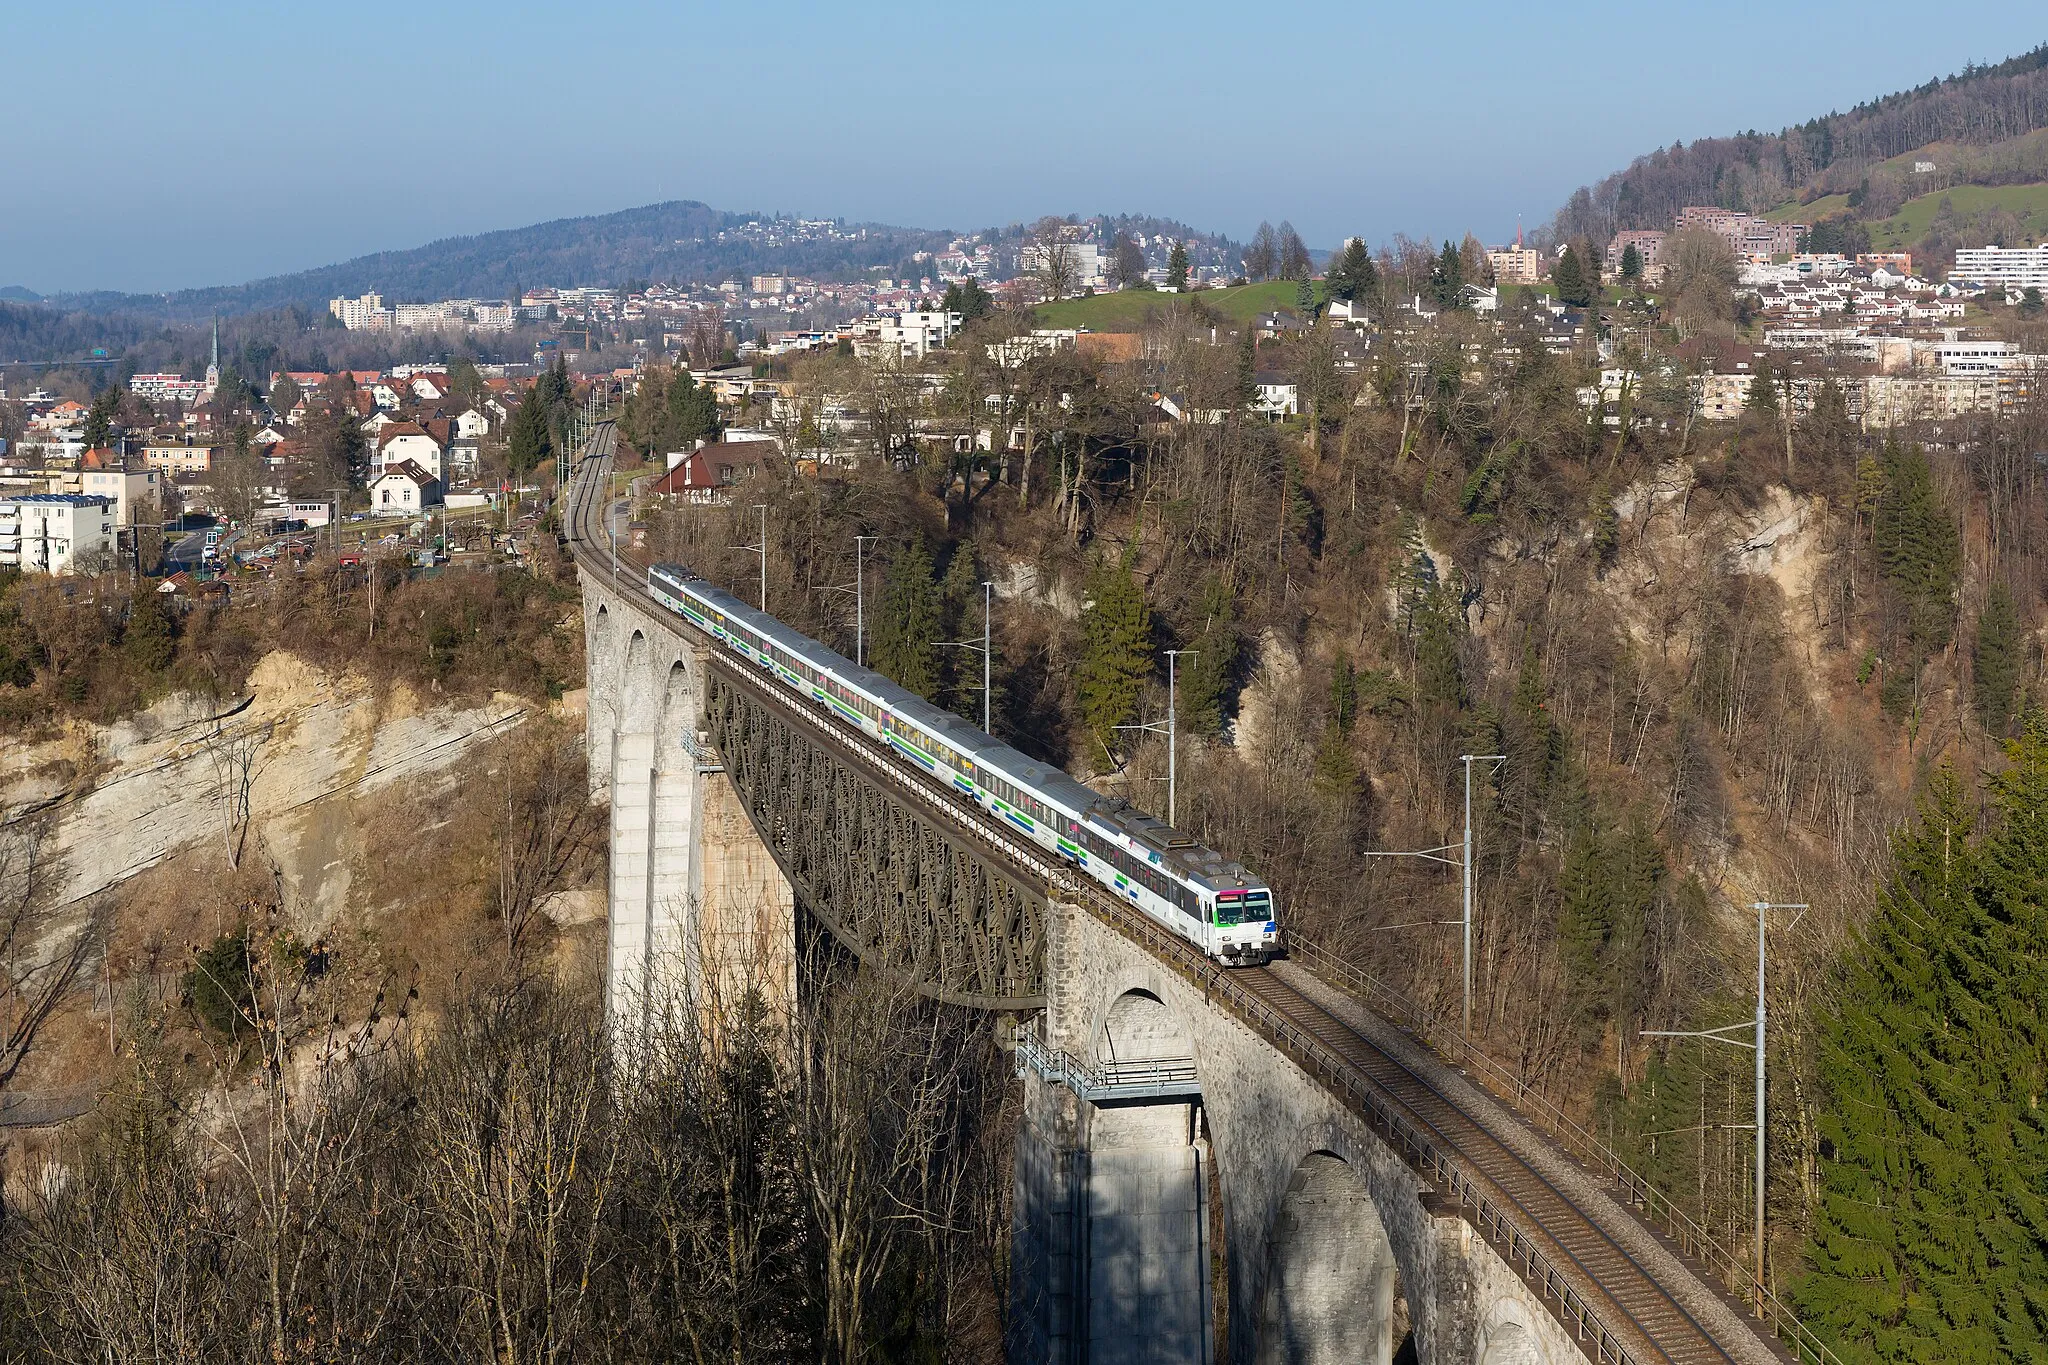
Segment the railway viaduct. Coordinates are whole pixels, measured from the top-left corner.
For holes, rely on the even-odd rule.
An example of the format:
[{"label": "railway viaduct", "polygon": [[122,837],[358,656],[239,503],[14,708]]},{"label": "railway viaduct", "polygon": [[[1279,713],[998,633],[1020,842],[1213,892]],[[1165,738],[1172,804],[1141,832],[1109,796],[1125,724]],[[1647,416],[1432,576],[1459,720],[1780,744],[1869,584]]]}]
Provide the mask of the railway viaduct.
[{"label": "railway viaduct", "polygon": [[599,427],[564,512],[582,583],[588,664],[587,739],[593,795],[611,806],[609,1003],[622,1028],[656,989],[717,968],[722,947],[789,940],[806,914],[858,955],[935,999],[1013,1017],[1026,1104],[1017,1142],[1011,1357],[1014,1362],[1389,1362],[1405,1340],[1421,1365],[1750,1362],[1827,1358],[1783,1316],[1771,1324],[1800,1343],[1789,1350],[1640,1212],[1629,1181],[1578,1160],[1328,972],[1289,962],[1226,972],[1137,916],[771,687],[645,595],[645,569],[607,543],[609,427]]}]

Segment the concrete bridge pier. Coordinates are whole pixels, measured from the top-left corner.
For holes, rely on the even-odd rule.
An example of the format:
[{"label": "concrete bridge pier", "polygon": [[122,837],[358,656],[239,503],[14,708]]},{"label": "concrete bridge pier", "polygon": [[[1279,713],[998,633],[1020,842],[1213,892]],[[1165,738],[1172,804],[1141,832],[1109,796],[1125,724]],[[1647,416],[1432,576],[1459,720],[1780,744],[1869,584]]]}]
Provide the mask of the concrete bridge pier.
[{"label": "concrete bridge pier", "polygon": [[685,995],[701,1004],[708,989],[755,985],[786,995],[794,965],[794,897],[789,884],[754,831],[716,753],[700,741],[707,662],[702,651],[647,614],[648,609],[585,576],[585,613],[589,684],[585,739],[592,798],[610,801],[607,1010],[615,1024],[631,1029],[652,1009]]}]

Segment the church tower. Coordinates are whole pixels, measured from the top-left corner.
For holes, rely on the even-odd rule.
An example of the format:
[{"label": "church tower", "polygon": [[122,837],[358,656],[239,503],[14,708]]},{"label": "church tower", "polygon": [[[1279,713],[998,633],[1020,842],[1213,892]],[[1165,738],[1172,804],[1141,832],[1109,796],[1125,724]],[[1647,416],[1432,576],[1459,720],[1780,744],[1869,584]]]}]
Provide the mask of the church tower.
[{"label": "church tower", "polygon": [[217,314],[213,319],[212,336],[211,359],[205,376],[206,390],[209,395],[217,391],[221,375],[220,364],[220,341]]}]

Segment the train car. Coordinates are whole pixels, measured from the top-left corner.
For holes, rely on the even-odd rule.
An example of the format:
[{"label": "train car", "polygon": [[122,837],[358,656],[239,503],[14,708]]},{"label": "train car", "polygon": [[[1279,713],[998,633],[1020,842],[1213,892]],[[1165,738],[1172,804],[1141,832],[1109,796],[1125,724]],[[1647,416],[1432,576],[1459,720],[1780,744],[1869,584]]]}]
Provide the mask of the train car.
[{"label": "train car", "polygon": [[1280,951],[1278,916],[1270,888],[1243,868],[1127,803],[1092,792],[1063,771],[1037,762],[894,683],[671,564],[649,569],[650,595],[764,676],[866,735],[902,764],[918,770],[1049,852],[1077,867],[1116,895],[1229,966],[1261,963]]}]

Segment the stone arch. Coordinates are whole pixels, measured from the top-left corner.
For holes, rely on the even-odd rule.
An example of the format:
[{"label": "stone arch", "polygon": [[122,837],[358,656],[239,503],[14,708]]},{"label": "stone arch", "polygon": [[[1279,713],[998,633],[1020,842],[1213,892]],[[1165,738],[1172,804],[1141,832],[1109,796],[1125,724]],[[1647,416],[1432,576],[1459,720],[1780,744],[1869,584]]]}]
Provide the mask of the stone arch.
[{"label": "stone arch", "polygon": [[1500,1300],[1492,1306],[1481,1321],[1475,1341],[1474,1358],[1478,1365],[1549,1365],[1540,1343],[1537,1328],[1525,1306],[1513,1300]]},{"label": "stone arch", "polygon": [[611,778],[611,747],[618,720],[617,707],[621,668],[616,615],[602,597],[593,593],[589,601],[586,647],[586,674],[587,678],[585,748],[588,757],[589,783],[592,796],[608,796]]},{"label": "stone arch", "polygon": [[619,687],[617,728],[623,732],[652,733],[659,724],[660,686],[651,663],[652,646],[646,631],[636,626],[628,637],[624,653],[623,674]]},{"label": "stone arch", "polygon": [[681,657],[670,660],[659,689],[659,751],[667,767],[682,767],[694,761],[692,746],[701,717],[701,704],[695,680]]},{"label": "stone arch", "polygon": [[1151,990],[1135,986],[1119,992],[1099,1015],[1093,1052],[1098,1064],[1193,1058],[1194,1051],[1190,1033],[1178,1016]]},{"label": "stone arch", "polygon": [[1394,1247],[1367,1180],[1342,1156],[1326,1148],[1308,1153],[1293,1170],[1269,1234],[1255,1358],[1262,1365],[1388,1365],[1406,1327],[1407,1314]]}]

